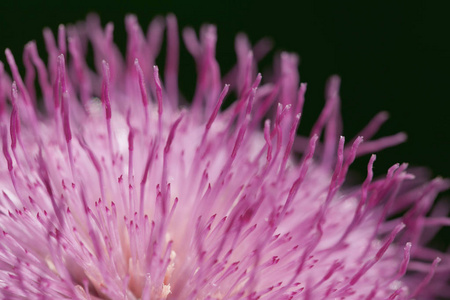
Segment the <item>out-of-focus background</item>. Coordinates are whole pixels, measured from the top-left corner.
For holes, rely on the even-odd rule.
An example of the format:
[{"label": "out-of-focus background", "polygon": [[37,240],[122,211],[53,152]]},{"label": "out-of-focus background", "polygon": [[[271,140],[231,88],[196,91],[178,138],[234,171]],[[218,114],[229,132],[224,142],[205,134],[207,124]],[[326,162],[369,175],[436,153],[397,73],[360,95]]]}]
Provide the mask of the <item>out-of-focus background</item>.
[{"label": "out-of-focus background", "polygon": [[[425,166],[431,169],[434,176],[450,177],[450,92],[450,45],[447,41],[450,22],[445,7],[434,6],[430,1],[411,1],[404,5],[401,1],[355,1],[350,5],[337,1],[292,1],[282,0],[272,1],[240,0],[216,1],[195,0],[113,1],[43,1],[24,0],[20,1],[2,1],[0,5],[0,60],[5,62],[3,51],[8,46],[19,60],[26,42],[36,39],[40,54],[45,55],[41,29],[48,25],[54,32],[60,23],[71,23],[84,18],[90,12],[97,12],[104,23],[112,20],[115,25],[115,41],[125,50],[126,37],[123,22],[126,13],[135,13],[144,29],[154,16],[172,12],[177,15],[180,27],[191,26],[197,29],[205,22],[216,24],[218,28],[217,58],[224,73],[235,63],[234,38],[238,32],[246,32],[253,43],[263,37],[271,37],[275,43],[275,50],[283,50],[299,53],[301,60],[300,69],[301,81],[309,84],[300,132],[307,133],[318,115],[324,103],[323,93],[326,80],[331,74],[339,74],[342,78],[341,98],[344,123],[344,134],[350,138],[360,130],[378,111],[387,110],[391,117],[378,136],[389,135],[405,130],[409,137],[407,143],[379,153],[375,166],[375,172],[381,175],[395,162],[408,162],[414,166]],[[187,99],[193,94],[195,79],[195,65],[183,47],[181,51],[180,86]],[[449,245],[450,231],[446,228],[433,243],[441,249]],[[358,159],[353,168],[364,177],[369,156]],[[262,67],[270,66],[271,58],[262,61]]]}]

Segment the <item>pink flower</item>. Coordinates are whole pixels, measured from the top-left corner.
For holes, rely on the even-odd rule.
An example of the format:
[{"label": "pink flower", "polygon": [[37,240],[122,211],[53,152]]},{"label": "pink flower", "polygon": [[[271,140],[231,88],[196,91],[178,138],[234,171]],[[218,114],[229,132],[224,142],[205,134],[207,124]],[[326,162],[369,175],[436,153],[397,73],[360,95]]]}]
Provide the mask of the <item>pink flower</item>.
[{"label": "pink flower", "polygon": [[[236,37],[237,64],[223,79],[215,57],[216,29],[211,25],[202,26],[199,37],[191,28],[183,30],[183,39],[197,66],[197,85],[191,105],[186,105],[178,89],[178,26],[174,16],[155,18],[144,35],[133,15],[126,18],[128,41],[125,60],[113,43],[113,24],[102,28],[97,16],[89,16],[85,22],[69,27],[59,26],[56,42],[50,30],[43,31],[49,57],[47,66],[39,56],[34,41],[26,45],[23,57],[26,71],[22,80],[11,51],[5,50],[12,81],[0,64],[0,104],[2,147],[5,160],[1,161],[0,194],[0,287],[2,299],[426,299],[450,294],[446,288],[450,267],[450,256],[425,247],[426,243],[441,226],[449,225],[448,206],[441,204],[429,214],[437,193],[449,187],[449,181],[439,178],[427,182],[422,173],[408,172],[406,164],[395,164],[380,179],[373,176],[374,154],[369,159],[366,179],[358,186],[345,185],[348,170],[355,158],[404,142],[404,133],[375,140],[370,140],[388,116],[381,112],[352,140],[341,137],[339,77],[331,77],[326,89],[326,104],[309,136],[297,136],[307,86],[299,80],[297,55],[282,52],[268,81],[255,71],[257,63],[271,48],[265,39],[252,47],[244,35]],[[163,79],[155,64],[166,27],[167,49]],[[88,41],[92,45],[96,72],[90,69],[86,60]],[[220,110],[225,99],[236,99],[228,108]],[[41,96],[34,87],[37,80]]]}]

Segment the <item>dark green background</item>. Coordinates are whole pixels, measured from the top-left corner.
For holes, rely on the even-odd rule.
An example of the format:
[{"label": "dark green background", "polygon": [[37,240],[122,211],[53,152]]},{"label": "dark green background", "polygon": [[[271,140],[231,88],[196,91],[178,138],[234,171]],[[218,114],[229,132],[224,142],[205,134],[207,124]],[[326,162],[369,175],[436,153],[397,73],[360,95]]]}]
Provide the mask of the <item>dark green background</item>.
[{"label": "dark green background", "polygon": [[[69,23],[84,18],[89,11],[98,12],[104,22],[112,20],[115,24],[115,40],[125,49],[125,31],[122,22],[126,13],[135,13],[145,28],[155,15],[173,12],[178,16],[180,26],[192,25],[197,29],[204,22],[217,23],[219,36],[217,57],[223,71],[229,70],[235,60],[233,40],[236,33],[242,31],[247,32],[253,42],[264,36],[272,37],[278,50],[286,50],[299,53],[301,58],[300,72],[302,81],[308,82],[307,98],[301,131],[307,133],[322,107],[324,83],[330,74],[339,74],[342,78],[342,111],[344,119],[344,134],[350,137],[366,124],[373,115],[382,110],[390,111],[391,119],[382,129],[380,135],[393,134],[400,131],[406,131],[409,137],[408,143],[379,153],[376,164],[376,174],[382,174],[391,165],[397,162],[406,162],[429,167],[435,175],[450,177],[450,135],[449,130],[450,48],[448,44],[450,25],[447,7],[434,6],[430,1],[352,1],[352,5],[337,1],[288,1],[284,0],[266,1],[187,1],[183,0],[161,1],[91,1],[73,2],[60,0],[43,2],[37,1],[21,1],[0,4],[0,50],[9,47],[17,57],[21,56],[23,45],[33,39],[37,41],[41,55],[44,51],[41,30],[46,25],[55,31],[59,23]],[[194,63],[183,48],[181,59],[180,85],[186,96],[192,95],[195,78]],[[364,172],[369,157],[365,157],[356,162],[355,169]],[[443,246],[449,238],[449,230],[440,233],[440,242]],[[1,53],[0,60],[6,61]]]}]

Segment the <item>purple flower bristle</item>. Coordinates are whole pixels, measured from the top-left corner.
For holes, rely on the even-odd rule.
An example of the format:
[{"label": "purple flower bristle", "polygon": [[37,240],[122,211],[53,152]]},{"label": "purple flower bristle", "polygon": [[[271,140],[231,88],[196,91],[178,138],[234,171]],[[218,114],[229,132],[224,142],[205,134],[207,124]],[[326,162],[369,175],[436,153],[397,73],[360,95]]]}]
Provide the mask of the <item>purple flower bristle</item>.
[{"label": "purple flower bristle", "polygon": [[[432,210],[437,194],[450,187],[449,180],[439,178],[429,181],[422,172],[407,172],[407,164],[395,164],[380,178],[374,177],[375,154],[369,158],[366,178],[360,185],[352,186],[345,183],[350,166],[356,158],[404,142],[407,136],[403,133],[372,140],[388,116],[386,112],[379,113],[353,140],[343,138],[339,94],[340,78],[334,75],[328,80],[325,96],[327,102],[308,136],[298,136],[307,86],[300,82],[297,54],[283,53],[278,57],[268,83],[257,71],[257,64],[272,48],[271,42],[265,39],[252,46],[244,34],[237,35],[235,44],[237,63],[224,78],[215,57],[217,37],[215,25],[201,26],[199,37],[191,27],[182,32],[184,43],[197,64],[197,81],[192,101],[185,101],[178,88],[179,38],[177,19],[173,15],[155,18],[144,34],[135,16],[126,16],[125,23],[128,38],[126,56],[122,56],[113,41],[114,26],[110,23],[103,28],[97,15],[89,15],[85,22],[59,27],[56,39],[49,29],[43,30],[48,56],[47,65],[39,56],[35,41],[26,45],[23,56],[25,74],[23,80],[10,49],[5,51],[12,78],[0,67],[0,121],[3,156],[0,181],[0,294],[2,299],[427,299],[435,297],[450,297],[450,254],[427,248],[426,244],[439,228],[450,225],[447,204],[439,204]],[[160,70],[155,64],[164,40],[164,31],[166,35],[165,68]],[[90,69],[86,60],[89,43],[93,50],[95,71]],[[222,108],[225,98],[237,96],[227,109]],[[41,96],[37,96],[35,81],[39,84]]]}]

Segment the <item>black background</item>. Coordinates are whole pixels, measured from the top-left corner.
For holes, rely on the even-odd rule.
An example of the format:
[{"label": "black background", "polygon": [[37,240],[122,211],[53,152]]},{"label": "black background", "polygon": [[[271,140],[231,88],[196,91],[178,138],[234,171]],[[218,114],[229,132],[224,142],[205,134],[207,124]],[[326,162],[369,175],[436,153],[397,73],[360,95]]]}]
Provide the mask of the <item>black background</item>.
[{"label": "black background", "polygon": [[[0,49],[10,48],[17,58],[21,56],[24,44],[30,40],[37,40],[40,54],[44,53],[42,30],[46,25],[55,31],[60,23],[70,23],[84,18],[88,12],[99,12],[103,22],[111,21],[115,22],[115,40],[124,50],[126,38],[123,20],[126,13],[136,13],[144,29],[155,15],[172,12],[177,15],[180,27],[190,25],[197,29],[204,22],[215,23],[218,27],[218,38],[217,57],[223,73],[235,63],[234,38],[237,32],[245,31],[253,42],[265,36],[273,38],[276,50],[285,50],[299,53],[301,58],[300,71],[301,81],[309,83],[301,131],[307,133],[324,104],[323,92],[326,79],[333,74],[339,74],[342,78],[341,96],[345,136],[352,137],[378,112],[385,109],[392,117],[381,131],[379,136],[405,131],[409,137],[407,143],[379,153],[375,167],[376,174],[382,174],[395,162],[408,162],[414,166],[425,166],[431,168],[433,176],[450,177],[450,123],[449,119],[450,97],[450,47],[448,43],[450,26],[447,7],[436,6],[429,1],[353,1],[347,4],[341,1],[288,1],[284,0],[264,1],[188,1],[182,0],[160,1],[49,1],[31,1],[3,1],[0,5]],[[181,48],[180,86],[187,98],[193,94],[195,80],[195,67],[186,50]],[[449,242],[449,230],[441,232],[436,242],[441,248]],[[359,159],[355,164],[354,169],[364,174],[368,156]],[[5,61],[4,53],[0,53],[0,60]],[[268,65],[272,62],[268,58],[263,64]]]}]

